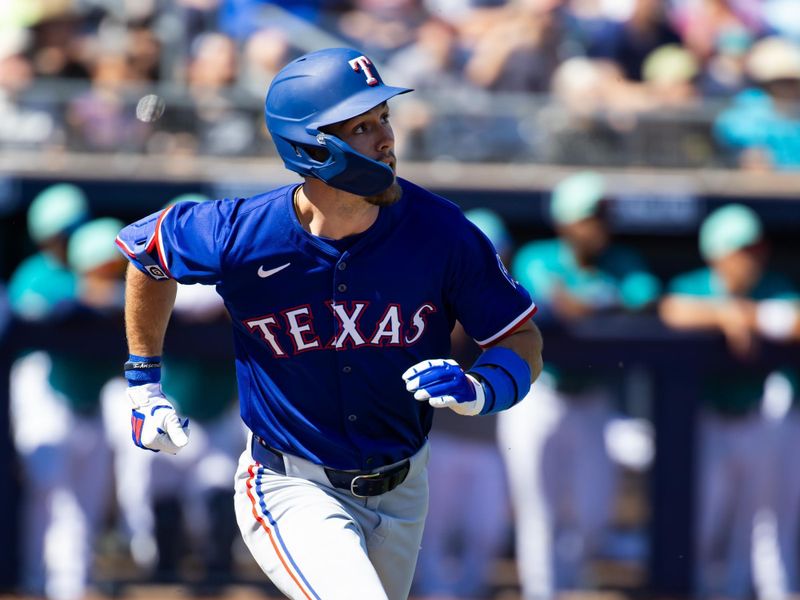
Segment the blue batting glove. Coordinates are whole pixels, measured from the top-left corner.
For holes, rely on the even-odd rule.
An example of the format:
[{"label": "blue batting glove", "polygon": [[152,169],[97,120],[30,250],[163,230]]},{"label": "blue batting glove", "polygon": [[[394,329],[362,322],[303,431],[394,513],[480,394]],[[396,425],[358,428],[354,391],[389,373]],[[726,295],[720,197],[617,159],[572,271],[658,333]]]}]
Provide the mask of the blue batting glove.
[{"label": "blue batting glove", "polygon": [[163,394],[160,383],[149,383],[142,385],[134,386],[127,388],[127,394],[133,406],[131,422],[133,442],[141,448],[156,452],[163,451],[174,455],[189,442],[189,423],[188,419],[181,420],[177,415],[175,409]]},{"label": "blue batting glove", "polygon": [[479,414],[483,408],[485,401],[485,394],[482,384],[474,377],[464,372],[457,362],[451,359],[430,359],[416,364],[403,373],[402,377],[406,384],[407,391],[414,393],[414,398],[420,401],[427,401],[433,407],[438,408],[447,407],[459,414],[471,416]]}]

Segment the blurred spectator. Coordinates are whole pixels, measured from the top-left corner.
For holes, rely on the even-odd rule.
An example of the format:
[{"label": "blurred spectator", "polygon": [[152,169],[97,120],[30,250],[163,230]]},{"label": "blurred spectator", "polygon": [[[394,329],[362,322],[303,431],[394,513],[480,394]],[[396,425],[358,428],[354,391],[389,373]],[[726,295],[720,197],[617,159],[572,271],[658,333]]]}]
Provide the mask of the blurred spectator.
[{"label": "blurred spectator", "polygon": [[457,25],[467,20],[477,12],[487,8],[492,9],[506,4],[508,0],[422,0],[422,4],[429,14],[435,17],[447,20],[450,24]]},{"label": "blurred spectator", "polygon": [[749,82],[746,69],[746,59],[751,46],[755,40],[753,36],[749,31],[742,29],[733,29],[722,32],[718,37],[714,53],[707,61],[698,80],[698,86],[705,97],[728,97],[744,89]]},{"label": "blurred spectator", "polygon": [[681,46],[674,44],[658,47],[646,57],[642,71],[645,108],[636,115],[637,123],[628,150],[640,163],[655,166],[689,166],[715,164],[715,148],[711,140],[710,126],[705,119],[685,118],[684,114],[694,114],[702,104],[697,85],[701,65],[693,54]]},{"label": "blurred spectator", "polygon": [[242,64],[237,77],[239,87],[247,91],[249,95],[261,102],[274,76],[282,66],[288,63],[291,57],[291,46],[284,32],[278,29],[269,28],[257,31],[246,41],[242,54]]},{"label": "blurred spectator", "polygon": [[677,44],[669,44],[657,48],[647,55],[642,66],[642,78],[645,83],[648,95],[653,99],[653,103],[656,108],[676,108],[692,106],[698,99],[698,91],[694,83],[700,71],[700,66],[694,56],[689,51]]},{"label": "blurred spectator", "polygon": [[465,57],[464,51],[460,46],[457,29],[446,21],[436,17],[430,17],[417,28],[414,42],[394,54],[388,64],[389,68],[396,73],[399,84],[419,90],[452,90],[463,86],[462,70]]},{"label": "blurred spectator", "polygon": [[416,29],[425,18],[425,13],[419,0],[351,0],[352,8],[340,17],[338,24],[339,33],[345,37],[352,46],[360,49],[373,58],[382,58],[412,42],[416,33]]},{"label": "blurred spectator", "polygon": [[757,42],[753,47],[747,59],[747,68],[750,78],[759,86],[744,91],[735,98],[732,106],[720,114],[715,123],[715,135],[723,147],[733,152],[740,167],[758,170],[800,168],[800,82],[800,45],[778,37],[770,37]]},{"label": "blurred spectator", "polygon": [[191,51],[191,57],[187,70],[187,83],[198,93],[217,91],[233,83],[236,78],[238,67],[238,57],[235,43],[232,39],[222,34],[209,33],[199,36],[194,42]]},{"label": "blurred spectator", "polygon": [[239,58],[234,41],[225,35],[214,33],[200,35],[193,43],[191,56],[187,71],[187,86],[194,105],[196,120],[194,133],[197,137],[198,153],[215,155],[240,155],[252,150],[262,128],[263,115],[261,110],[250,111],[239,105],[231,95],[230,87],[237,79],[239,68]]},{"label": "blurred spectator", "polygon": [[[730,204],[716,210],[703,221],[699,235],[700,252],[708,266],[676,277],[660,305],[660,315],[668,325],[677,329],[717,331],[724,336],[731,354],[739,360],[736,368],[704,373],[701,391],[702,409],[699,416],[699,446],[697,477],[698,503],[696,574],[696,593],[702,598],[748,599],[754,586],[752,558],[754,520],[758,512],[772,504],[770,494],[780,479],[784,490],[800,485],[794,467],[777,473],[773,466],[785,459],[784,452],[797,452],[795,440],[790,448],[781,448],[765,417],[763,401],[767,368],[755,363],[762,338],[784,340],[795,336],[798,330],[797,308],[780,300],[797,300],[797,290],[785,277],[767,269],[767,246],[760,220],[752,209],[738,204]],[[798,491],[793,506],[780,505],[784,514],[776,514],[785,557],[795,578],[791,585],[796,586]],[[789,523],[794,523],[794,531],[784,530]]]},{"label": "blurred spectator", "polygon": [[[586,368],[545,363],[543,374],[530,391],[531,396],[499,417],[499,439],[508,472],[515,517],[518,569],[525,600],[540,600],[566,591],[593,587],[587,561],[600,555],[610,528],[619,472],[608,454],[605,436],[621,394],[622,375],[617,372],[597,373]],[[611,242],[604,206],[606,195],[604,178],[594,172],[581,172],[562,180],[553,191],[551,215],[559,237],[529,243],[520,248],[513,261],[512,273],[536,297],[542,326],[549,320],[565,325],[613,311],[640,311],[655,303],[661,287],[634,250]]]},{"label": "blurred spectator", "polygon": [[465,74],[468,81],[483,89],[502,92],[545,92],[548,88],[551,77],[560,59],[558,53],[562,39],[563,29],[555,10],[540,11],[511,4],[505,7],[495,9],[493,18],[485,20],[486,26],[482,29],[476,27],[477,37],[469,47],[470,57],[465,66]]},{"label": "blurred spectator", "polygon": [[36,76],[42,78],[65,79],[88,79],[90,75],[88,64],[91,60],[92,50],[88,44],[89,38],[80,32],[82,24],[77,14],[73,12],[65,12],[55,17],[42,20],[32,28],[34,39],[31,55]]},{"label": "blurred spectator", "polygon": [[[503,553],[510,522],[503,464],[496,441],[497,418],[493,415],[476,419],[461,419],[455,412],[448,416],[441,410],[434,419],[435,435],[430,438],[433,450],[428,467],[430,478],[430,511],[427,518],[417,565],[415,591],[421,598],[464,598],[475,599],[491,597],[490,580],[498,558]],[[508,262],[512,249],[511,237],[499,215],[487,208],[468,210],[465,215],[490,239],[501,259]],[[458,323],[451,334],[453,358],[467,369],[480,354],[480,349]]]},{"label": "blurred spectator", "polygon": [[161,79],[160,69],[161,65],[161,44],[151,26],[147,23],[131,25],[128,29],[126,38],[127,58],[130,72],[129,81],[140,83],[153,83]]},{"label": "blurred spectator", "polygon": [[29,45],[30,34],[22,28],[6,29],[0,28],[0,146],[11,148],[28,148],[35,147],[48,140],[52,141],[56,132],[56,123],[50,112],[25,98],[25,93],[33,82],[33,68],[25,53]]},{"label": "blurred spectator", "polygon": [[[111,481],[111,457],[99,412],[99,391],[119,367],[109,351],[100,348],[88,363],[79,350],[78,340],[67,350],[28,353],[13,365],[11,377],[11,406],[14,440],[24,471],[23,560],[23,591],[56,600],[76,600],[84,597],[91,577],[94,537],[102,523]],[[78,189],[63,185],[47,189],[34,200],[29,211],[29,227],[42,252],[24,262],[12,277],[14,309],[20,317],[51,325],[83,309],[121,316],[123,293],[121,278],[123,264],[116,253],[108,252],[120,223],[112,219],[99,219],[79,226],[66,243],[66,233],[86,216],[84,201]]]},{"label": "blurred spectator", "polygon": [[538,122],[544,132],[544,141],[538,145],[538,153],[544,161],[562,164],[589,165],[604,165],[624,153],[626,140],[624,135],[636,125],[635,112],[649,105],[649,100],[640,87],[635,87],[625,80],[619,67],[611,61],[574,57],[561,63],[553,74],[550,103],[539,115]]},{"label": "blurred spectator", "polygon": [[[430,17],[416,30],[416,41],[391,56],[388,68],[397,74],[398,84],[424,92],[431,91],[448,93],[448,97],[463,96],[464,100],[473,103],[475,90],[463,80],[463,68],[466,54],[460,43],[457,29],[447,21],[436,17]],[[458,115],[436,113],[435,108],[423,99],[408,98],[393,106],[393,118],[398,151],[404,156],[432,158],[453,153],[453,130],[462,131],[468,135],[475,133],[474,125],[482,118],[486,121],[486,115],[482,115],[472,122],[471,127],[464,127]],[[460,144],[469,147],[480,148],[481,144]]]},{"label": "blurred spectator", "polygon": [[680,32],[684,45],[703,62],[709,59],[723,42],[723,38],[732,35],[748,35],[757,38],[763,29],[758,3],[747,0],[682,0],[674,12],[674,20]]},{"label": "blurred spectator", "polygon": [[134,107],[125,97],[125,89],[131,80],[132,74],[127,56],[122,50],[107,49],[99,51],[92,66],[91,88],[71,100],[67,108],[67,123],[71,134],[69,139],[74,150],[102,152],[142,151],[149,130],[148,125],[136,119]]},{"label": "blurred spectator", "polygon": [[[294,51],[349,41],[378,61],[392,62],[413,87],[459,96],[440,103],[422,98],[399,107],[395,117],[405,154],[421,161],[439,158],[472,161],[541,160],[551,162],[594,165],[639,163],[677,167],[715,164],[717,157],[707,156],[713,140],[707,126],[713,105],[682,101],[692,86],[704,96],[727,97],[745,87],[745,57],[750,44],[766,31],[800,37],[791,24],[792,5],[782,0],[628,0],[624,2],[548,0],[363,0],[344,3],[327,0],[301,0],[285,3],[263,0],[184,0],[134,3],[111,0],[50,1],[44,4],[58,7],[40,15],[14,0],[11,15],[12,30],[30,24],[31,46],[5,66],[7,80],[27,81],[26,69],[58,86],[65,79],[93,81],[93,90],[77,100],[74,84],[58,97],[71,99],[65,112],[71,148],[93,151],[121,150],[159,154],[203,153],[238,156],[261,153],[264,134],[257,102],[276,67],[290,59]],[[0,95],[0,135],[26,147],[63,144],[62,132],[53,118],[65,108],[36,86],[29,92]],[[663,99],[633,85],[644,79],[644,61],[660,48],[678,44],[696,60],[698,72],[689,86],[672,80]],[[177,79],[195,87],[189,92],[170,88],[170,109],[156,125],[135,122],[132,100],[145,93],[134,86]],[[557,80],[560,87],[544,112],[541,99],[505,98],[513,109],[503,110],[495,92],[546,93]],[[589,106],[574,112],[559,107],[562,92]],[[765,168],[763,152],[744,152],[744,165]],[[642,118],[652,124],[662,103],[679,110],[661,116],[662,124],[641,128]],[[100,77],[120,92],[97,91]],[[673,140],[661,140],[673,123],[679,125]],[[587,72],[600,69],[588,79],[602,78],[602,86],[587,82]],[[214,93],[198,94],[197,87],[214,86]],[[674,146],[675,151],[655,152],[657,146]],[[676,64],[677,51],[662,63]],[[598,92],[594,97],[580,94],[589,88]],[[688,140],[680,139],[685,128],[691,130]],[[22,123],[22,108],[32,114]]]},{"label": "blurred spectator", "polygon": [[680,44],[680,37],[667,18],[665,3],[660,0],[634,0],[630,16],[622,21],[594,16],[583,20],[579,14],[574,15],[581,43],[588,57],[612,60],[619,65],[625,77],[630,80],[642,80],[642,68],[646,57],[655,49],[666,44]]}]

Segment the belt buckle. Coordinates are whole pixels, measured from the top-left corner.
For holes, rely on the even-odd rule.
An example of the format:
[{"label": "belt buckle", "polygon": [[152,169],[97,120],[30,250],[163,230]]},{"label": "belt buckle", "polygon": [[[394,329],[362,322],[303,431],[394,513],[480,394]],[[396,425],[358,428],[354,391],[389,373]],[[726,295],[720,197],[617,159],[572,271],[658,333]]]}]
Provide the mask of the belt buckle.
[{"label": "belt buckle", "polygon": [[373,479],[382,476],[382,473],[378,472],[376,473],[364,474],[358,475],[353,478],[350,483],[350,491],[353,496],[360,498],[367,498],[371,496],[365,495],[358,494],[355,490],[355,486],[358,480],[363,479]]}]

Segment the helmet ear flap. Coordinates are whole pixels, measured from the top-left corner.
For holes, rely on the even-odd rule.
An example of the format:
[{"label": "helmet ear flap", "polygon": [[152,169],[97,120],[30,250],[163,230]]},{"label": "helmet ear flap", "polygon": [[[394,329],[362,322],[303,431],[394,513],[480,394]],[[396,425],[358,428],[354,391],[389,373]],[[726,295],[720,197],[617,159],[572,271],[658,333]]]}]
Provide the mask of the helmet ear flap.
[{"label": "helmet ear flap", "polygon": [[336,136],[322,133],[317,135],[317,140],[323,143],[330,154],[330,158],[325,164],[312,169],[313,174],[333,187],[359,195],[366,196],[374,195],[388,188],[396,178],[390,166],[382,162],[376,161],[356,151],[345,142]]}]

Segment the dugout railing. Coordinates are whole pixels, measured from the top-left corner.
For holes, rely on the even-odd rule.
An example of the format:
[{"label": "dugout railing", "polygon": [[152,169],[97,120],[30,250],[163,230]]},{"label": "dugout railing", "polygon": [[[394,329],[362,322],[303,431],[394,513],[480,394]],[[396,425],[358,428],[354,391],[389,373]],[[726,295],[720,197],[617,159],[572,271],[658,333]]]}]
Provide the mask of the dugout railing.
[{"label": "dugout railing", "polygon": [[[694,442],[699,378],[710,369],[740,370],[745,366],[728,354],[723,339],[715,335],[678,333],[667,328],[653,315],[604,315],[567,328],[553,324],[542,323],[545,340],[545,358],[554,363],[595,371],[645,369],[652,383],[651,414],[655,432],[654,460],[647,478],[649,518],[647,526],[649,550],[644,567],[646,582],[638,592],[648,595],[689,596],[693,563],[693,504]],[[8,372],[14,356],[28,348],[66,350],[89,361],[94,357],[118,356],[121,364],[125,357],[124,335],[121,315],[101,316],[84,313],[55,323],[37,324],[12,322],[4,334],[0,356],[0,476],[4,482],[0,490],[0,588],[13,589],[17,574],[21,474],[18,468],[9,434],[8,405]],[[227,325],[185,326],[175,322],[168,332],[167,343],[170,353],[196,357],[206,356],[225,360],[231,357],[230,331]],[[780,345],[764,343],[757,361],[747,364],[745,368],[765,370],[800,363],[800,344]]]}]

